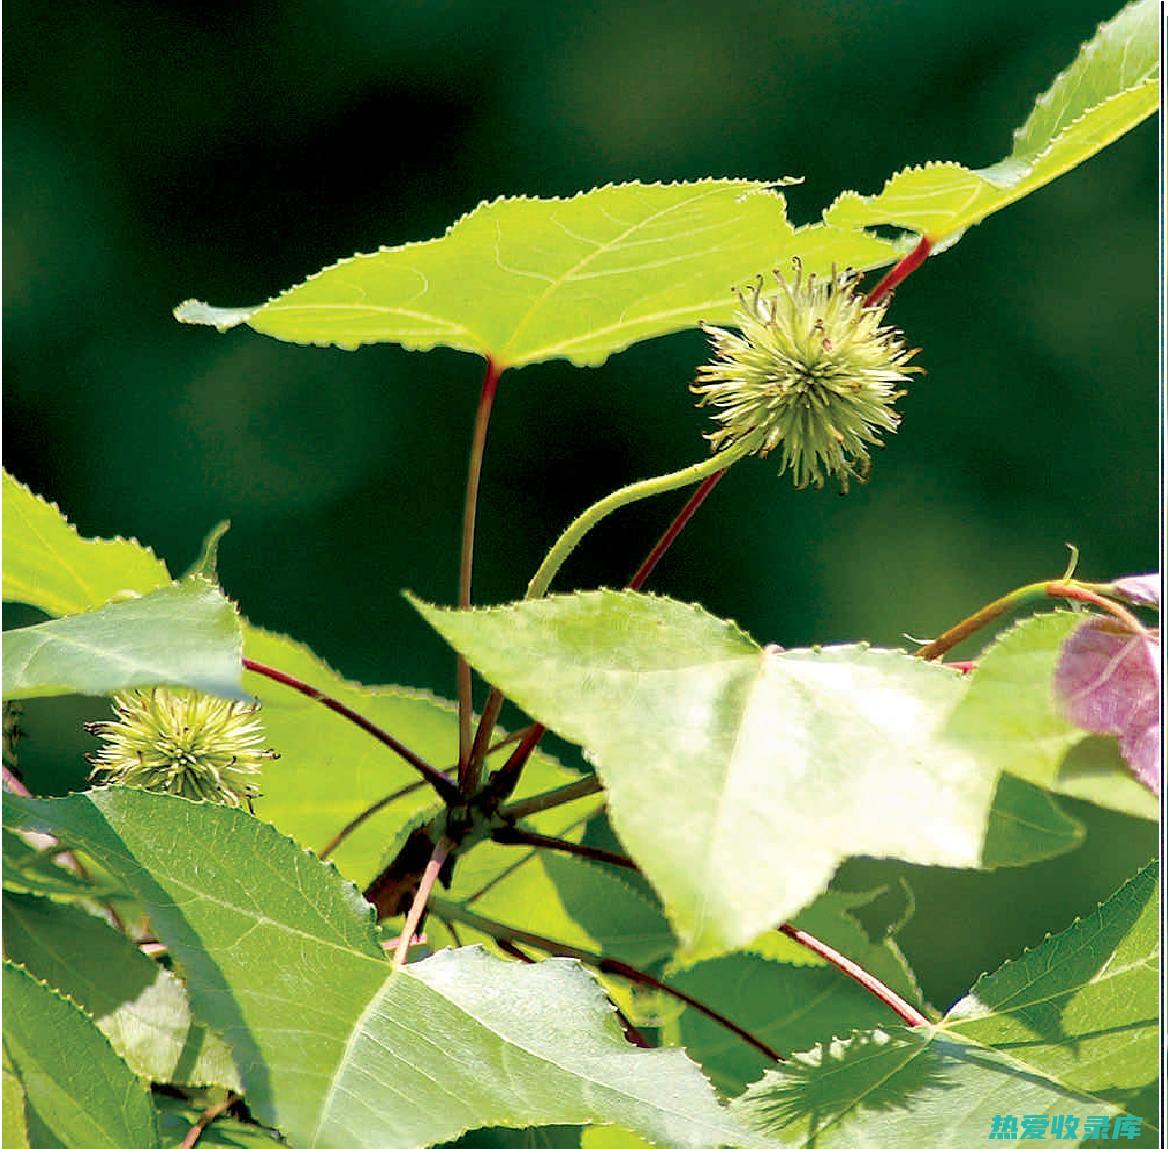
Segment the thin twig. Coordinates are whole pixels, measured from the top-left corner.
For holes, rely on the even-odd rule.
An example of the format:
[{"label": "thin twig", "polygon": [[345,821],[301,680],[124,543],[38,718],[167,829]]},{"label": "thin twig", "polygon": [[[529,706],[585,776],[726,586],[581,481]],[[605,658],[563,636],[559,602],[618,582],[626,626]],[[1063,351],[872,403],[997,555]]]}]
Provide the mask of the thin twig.
[{"label": "thin twig", "polygon": [[727,472],[727,467],[706,478],[691,495],[680,511],[652,549],[628,583],[628,589],[638,590],[644,583],[692,517]]},{"label": "thin twig", "polygon": [[244,668],[287,686],[312,699],[351,722],[386,746],[421,773],[426,780],[448,804],[459,799],[458,787],[442,773],[392,735],[339,700],[287,673],[245,657],[242,661]]},{"label": "thin twig", "polygon": [[890,270],[867,295],[865,302],[869,307],[876,303],[901,283],[926,260],[932,249],[932,241],[926,236],[922,235],[913,250],[895,265]]},{"label": "thin twig", "polygon": [[[461,543],[458,604],[460,608],[469,607],[471,600],[477,503],[488,429],[501,371],[488,357],[476,413],[468,467]],[[461,653],[458,657],[459,782],[460,792],[468,796],[475,788],[478,779],[473,776],[471,730],[473,707],[471,667]]]},{"label": "thin twig", "polygon": [[491,839],[502,844],[529,846],[533,848],[542,848],[571,854],[591,860],[634,870],[638,868],[635,862],[627,856],[600,848],[577,843],[512,826],[506,826],[493,831]]},{"label": "thin twig", "polygon": [[435,898],[435,914],[444,919],[455,918],[494,938],[527,945],[552,955],[572,958],[603,973],[608,973],[660,991],[683,1002],[735,1035],[771,1060],[783,1061],[783,1056],[737,1023],[688,994],[627,963],[612,959],[523,930],[513,928],[480,915],[455,902]]},{"label": "thin twig", "polygon": [[489,793],[492,803],[504,802],[513,792],[520,778],[522,771],[546,730],[543,724],[537,723],[531,726],[503,766],[492,776],[489,786]]},{"label": "thin twig", "polygon": [[239,1099],[235,1093],[229,1093],[224,1099],[209,1107],[203,1111],[195,1125],[192,1126],[180,1144],[179,1149],[192,1149],[200,1139],[202,1134],[214,1121],[225,1113]]},{"label": "thin twig", "polygon": [[776,928],[783,934],[820,956],[871,993],[898,1015],[911,1027],[929,1024],[929,1019],[879,979],[848,958],[812,935],[789,924],[784,924]]},{"label": "thin twig", "polygon": [[600,792],[603,788],[598,777],[594,775],[587,775],[575,781],[549,791],[516,801],[503,807],[500,812],[505,817],[514,822],[543,811],[551,809]]},{"label": "thin twig", "polygon": [[444,837],[435,847],[422,875],[399,938],[392,965],[393,972],[397,971],[404,965],[410,947],[410,943],[416,932],[423,916],[434,885],[437,880],[451,848],[451,842]]}]

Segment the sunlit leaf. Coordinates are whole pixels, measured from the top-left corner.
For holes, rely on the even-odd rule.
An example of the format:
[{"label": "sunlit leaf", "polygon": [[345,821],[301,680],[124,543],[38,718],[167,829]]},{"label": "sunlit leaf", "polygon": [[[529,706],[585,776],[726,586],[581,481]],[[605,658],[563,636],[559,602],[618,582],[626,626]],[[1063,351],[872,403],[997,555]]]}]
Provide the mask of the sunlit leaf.
[{"label": "sunlit leaf", "polygon": [[1100,28],[1074,61],[1037,100],[1031,115],[1015,134],[1011,154],[991,167],[973,171],[957,163],[934,163],[907,169],[893,176],[878,195],[864,196],[852,191],[844,192],[824,214],[824,221],[842,229],[892,224],[928,237],[936,246],[955,242],[967,228],[1072,169],[1157,111],[1159,92],[1160,5],[1153,0],[1136,0]]},{"label": "sunlit leaf", "polygon": [[166,585],[171,580],[163,563],[151,551],[132,540],[83,538],[54,505],[46,502],[5,472],[2,477],[3,503],[3,600],[27,603],[55,617],[91,610],[118,596],[142,595]]},{"label": "sunlit leaf", "polygon": [[[980,981],[939,1026],[885,1027],[819,1045],[771,1071],[745,1094],[737,1109],[780,1144],[828,1149],[892,1145],[913,1149],[960,1149],[989,1140],[996,1122],[1014,1121],[1012,1141],[1021,1137],[1023,1115],[1031,1119],[1031,1137],[1091,1141],[1087,1122],[1095,1118],[1107,1131],[1102,1139],[1113,1140],[1118,1119],[1136,1132],[1132,1144],[1155,1145],[1155,1130],[1124,1111],[1125,1103],[1156,1075],[1158,988],[1157,872],[1154,864],[1138,875],[1091,916]],[[1068,1137],[1056,1137],[1055,1121],[1065,1130],[1069,1119],[1076,1122]]]},{"label": "sunlit leaf", "polygon": [[591,367],[633,343],[706,322],[729,322],[736,302],[730,290],[798,256],[807,270],[828,273],[833,263],[865,270],[896,259],[898,247],[859,230],[819,225],[797,229],[787,221],[784,198],[769,185],[753,180],[704,180],[664,185],[625,184],[600,188],[565,199],[502,199],[483,204],[456,222],[444,237],[345,259],[260,307],[222,309],[189,300],[175,311],[179,321],[215,325],[222,330],[245,322],[261,333],[289,341],[354,347],[370,342],[393,342],[418,351],[443,346],[484,355],[504,369],[561,357]]},{"label": "sunlit leaf", "polygon": [[11,828],[49,832],[95,857],[129,884],[149,910],[152,926],[183,972],[196,1013],[223,1034],[234,1053],[252,1110],[262,1122],[279,1127],[293,1143],[325,1149],[406,1149],[448,1140],[475,1126],[614,1123],[678,1148],[759,1143],[720,1107],[710,1086],[681,1050],[640,1051],[626,1042],[597,982],[574,962],[557,959],[531,966],[496,959],[475,948],[446,951],[392,975],[374,934],[369,908],[339,876],[271,827],[241,811],[140,791],[99,790],[54,801],[9,797],[3,813]]},{"label": "sunlit leaf", "polygon": [[460,613],[419,605],[424,616],[491,681],[534,717],[595,754],[615,830],[662,898],[689,960],[737,947],[811,902],[843,858],[863,853],[952,866],[977,866],[997,774],[941,738],[940,729],[965,687],[956,673],[897,652],[844,647],[789,652],[759,647],[737,627],[678,602],[627,592],[600,591]]},{"label": "sunlit leaf", "polygon": [[64,694],[104,695],[129,687],[163,685],[186,686],[212,694],[242,698],[239,621],[235,609],[214,586],[198,578],[158,589],[140,598],[112,603],[90,611],[4,633],[3,691],[6,698],[42,697]]}]

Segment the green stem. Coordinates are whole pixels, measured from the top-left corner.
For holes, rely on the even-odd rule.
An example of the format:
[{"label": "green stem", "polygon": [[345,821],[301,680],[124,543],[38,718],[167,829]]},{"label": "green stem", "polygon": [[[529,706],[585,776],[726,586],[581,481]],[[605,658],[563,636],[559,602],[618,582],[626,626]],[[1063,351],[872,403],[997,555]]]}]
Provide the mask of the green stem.
[{"label": "green stem", "polygon": [[574,520],[556,542],[531,580],[525,595],[526,599],[538,599],[545,595],[559,570],[586,534],[613,512],[635,502],[697,483],[722,470],[758,448],[761,435],[756,433],[696,464],[675,472],[630,484],[613,492],[587,509]]},{"label": "green stem", "polygon": [[503,807],[500,812],[505,817],[514,822],[535,814],[600,792],[602,788],[600,781],[595,775],[590,775],[552,790],[520,800]]}]

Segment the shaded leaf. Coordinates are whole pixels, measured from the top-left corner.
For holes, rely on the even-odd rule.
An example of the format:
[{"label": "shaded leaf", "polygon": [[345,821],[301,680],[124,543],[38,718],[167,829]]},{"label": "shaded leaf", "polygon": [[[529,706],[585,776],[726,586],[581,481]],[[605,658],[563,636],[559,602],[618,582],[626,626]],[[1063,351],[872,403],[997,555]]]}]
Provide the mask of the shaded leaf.
[{"label": "shaded leaf", "polygon": [[[1158,997],[1157,868],[1152,864],[1090,916],[979,982],[938,1027],[878,1029],[817,1046],[769,1073],[743,1096],[737,1110],[782,1144],[831,1149],[867,1145],[963,1149],[989,1139],[995,1118],[1014,1117],[1024,1114],[1049,1123],[1043,1136],[1054,1137],[1050,1127],[1055,1118],[1077,1117],[1080,1131],[1091,1116],[1103,1120],[1111,1131],[1125,1101],[1156,1075]],[[1150,1127],[1133,1143],[1154,1145],[1156,1133]]]},{"label": "shaded leaf", "polygon": [[1078,726],[1092,733],[1118,736],[1121,753],[1133,772],[1155,795],[1160,793],[1162,752],[1160,725],[1161,699],[1160,645],[1158,632],[1143,631],[1133,634],[1111,618],[1093,617],[1082,622],[1065,641],[1054,673],[1054,690],[1059,705],[1068,718]]},{"label": "shaded leaf", "polygon": [[118,596],[145,594],[166,585],[171,580],[164,564],[149,550],[133,540],[83,538],[55,506],[34,494],[5,471],[2,476],[3,506],[3,600],[27,603],[53,616],[73,614],[98,607]]},{"label": "shaded leaf", "polygon": [[30,1149],[25,1092],[19,1079],[8,1066],[6,1057],[3,1070],[2,1107],[0,1118],[0,1141],[11,1149]]},{"label": "shaded leaf", "polygon": [[[5,961],[3,970],[4,1044],[22,1086],[30,1109],[30,1131],[41,1123],[58,1143],[71,1149],[155,1149],[159,1144],[149,1094],[86,1015],[78,1007],[20,967]],[[33,1145],[45,1144],[35,1134],[29,1138]]]},{"label": "shaded leaf", "polygon": [[1084,616],[1062,610],[1025,618],[1001,634],[979,659],[977,670],[969,676],[969,688],[953,712],[946,729],[947,736],[966,746],[984,761],[1047,790],[1150,819],[1158,817],[1158,802],[1121,761],[1114,739],[1088,739],[1086,733],[1057,712],[1051,683],[1062,645]]},{"label": "shaded leaf", "polygon": [[416,603],[429,622],[488,678],[535,718],[595,754],[614,829],[661,896],[689,961],[737,947],[811,902],[843,858],[863,853],[952,866],[977,866],[996,775],[941,737],[940,729],[965,686],[955,673],[897,652],[844,647],[799,651],[763,650],[732,624],[671,600],[625,592],[601,591],[471,611],[450,611]]},{"label": "shaded leaf", "polygon": [[89,612],[5,632],[3,658],[3,693],[10,699],[68,694],[103,695],[129,687],[163,685],[187,686],[208,693],[243,699],[240,683],[241,638],[237,613],[216,587],[198,578],[158,589],[142,597],[105,605]]},{"label": "shaded leaf", "polygon": [[[227,1149],[277,1149],[285,1144],[274,1132],[227,1117],[219,1117],[200,1134],[198,1142],[199,1149],[213,1149],[218,1146]],[[173,1097],[157,1094],[153,1098],[157,1110],[162,1149],[181,1149],[183,1141],[200,1117],[202,1110]]]},{"label": "shaded leaf", "polygon": [[567,199],[502,199],[483,204],[459,219],[442,238],[390,248],[344,260],[259,307],[224,309],[189,300],[175,310],[180,322],[212,324],[222,330],[245,322],[261,333],[289,341],[354,347],[370,342],[392,342],[417,351],[442,346],[484,355],[502,369],[563,357],[580,366],[595,366],[632,343],[707,322],[729,322],[736,304],[731,289],[799,255],[808,271],[828,273],[833,263],[862,270],[892,262],[898,250],[893,244],[863,232],[820,225],[796,229],[787,220],[783,196],[758,180],[711,180],[663,185],[622,184],[595,189]]},{"label": "shaded leaf", "polygon": [[4,813],[10,827],[51,832],[96,857],[131,886],[150,911],[152,926],[186,976],[193,1006],[230,1043],[247,1090],[248,1104],[263,1122],[279,1127],[293,1144],[340,1149],[419,1147],[456,1137],[473,1126],[616,1123],[678,1148],[758,1143],[722,1110],[707,1082],[680,1050],[641,1051],[627,1044],[597,983],[574,962],[556,959],[530,967],[494,959],[477,948],[443,952],[392,975],[376,940],[368,907],[344,881],[270,826],[239,811],[141,791],[109,790],[50,800],[9,798]]},{"label": "shaded leaf", "polygon": [[185,989],[177,978],[139,950],[127,937],[85,911],[42,898],[9,894],[4,901],[4,939],[5,955],[66,996],[87,1012],[134,1073],[151,1080],[199,1086],[217,1084],[234,1090],[241,1086],[227,1046],[192,1017]]},{"label": "shaded leaf", "polygon": [[967,228],[1067,172],[1156,112],[1159,94],[1159,47],[1160,7],[1154,0],[1137,0],[1100,27],[1075,60],[1037,100],[1029,119],[1015,132],[1013,149],[1005,159],[987,169],[971,170],[956,163],[934,163],[906,169],[891,177],[877,196],[864,196],[852,191],[844,192],[824,214],[824,222],[843,229],[894,224],[930,238],[936,246],[954,243]]},{"label": "shaded leaf", "polygon": [[986,868],[1028,865],[1072,850],[1082,843],[1085,833],[1081,823],[1063,811],[1054,799],[1043,790],[1009,774],[1002,774],[999,778],[987,827],[982,862]]}]

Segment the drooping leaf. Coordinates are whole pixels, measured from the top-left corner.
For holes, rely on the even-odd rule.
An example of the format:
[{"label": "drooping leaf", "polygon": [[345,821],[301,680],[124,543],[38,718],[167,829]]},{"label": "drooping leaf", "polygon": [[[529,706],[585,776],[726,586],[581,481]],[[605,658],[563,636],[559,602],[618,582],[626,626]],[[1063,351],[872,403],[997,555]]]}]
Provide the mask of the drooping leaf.
[{"label": "drooping leaf", "polygon": [[[864,1144],[959,1149],[991,1139],[995,1121],[1014,1120],[1014,1140],[1021,1137],[1023,1115],[1032,1119],[1031,1138],[1055,1137],[1054,1119],[1076,1118],[1079,1135],[1062,1139],[1091,1141],[1086,1122],[1097,1117],[1108,1131],[1103,1140],[1115,1139],[1117,1118],[1139,1133],[1140,1118],[1124,1114],[1125,1102],[1156,1076],[1158,1053],[1157,1017],[1159,994],[1156,865],[1150,865],[1087,918],[978,982],[937,1027],[886,1028],[823,1044],[772,1071],[746,1093],[738,1108],[779,1143],[827,1149]],[[1145,1127],[1132,1144],[1155,1145],[1155,1130]]]},{"label": "drooping leaf", "polygon": [[224,309],[189,300],[174,312],[181,322],[212,324],[223,330],[244,322],[262,333],[289,341],[354,347],[371,342],[393,342],[417,351],[444,346],[483,355],[503,369],[563,357],[580,366],[595,366],[632,343],[707,322],[729,322],[736,303],[730,291],[798,255],[807,271],[828,273],[833,263],[862,270],[887,264],[897,257],[897,246],[858,230],[818,225],[797,229],[787,221],[784,198],[769,185],[752,180],[717,179],[665,185],[624,184],[595,189],[567,199],[502,199],[483,204],[456,222],[443,238],[389,248],[344,260],[259,307]]},{"label": "drooping leaf", "polygon": [[2,476],[3,506],[3,600],[27,603],[55,616],[73,614],[99,607],[117,596],[145,594],[168,584],[171,579],[164,564],[149,550],[133,540],[83,538],[55,506],[38,497],[5,471]]},{"label": "drooping leaf", "polygon": [[600,591],[473,611],[450,611],[418,604],[423,616],[488,678],[535,718],[594,753],[608,796],[609,817],[620,838],[660,894],[690,961],[737,947],[811,902],[843,858],[862,853],[951,866],[977,866],[996,775],[939,735],[945,720],[965,687],[957,674],[897,652],[848,647],[786,652],[761,648],[733,625],[671,600],[625,592]]},{"label": "drooping leaf", "polygon": [[1015,133],[1013,147],[1008,157],[988,168],[973,171],[957,163],[933,163],[904,170],[890,178],[879,195],[864,196],[848,190],[824,214],[824,222],[842,229],[892,224],[926,236],[937,246],[952,244],[969,227],[1067,172],[1155,113],[1158,106],[1160,6],[1153,0],[1136,0],[1100,28],[1071,64],[1038,99],[1028,119]]},{"label": "drooping leaf", "polygon": [[[265,770],[262,798],[255,802],[256,814],[318,853],[346,825],[378,801],[407,787],[413,787],[363,822],[329,855],[345,876],[363,886],[373,878],[413,828],[441,811],[443,803],[413,768],[372,737],[312,699],[257,674],[247,674],[246,688],[260,699],[267,743],[281,753],[281,759]],[[246,625],[244,637],[246,657],[286,672],[341,701],[392,734],[440,770],[454,765],[458,752],[457,712],[454,705],[422,691],[390,686],[363,686],[346,680],[301,643]],[[519,796],[553,788],[578,777],[548,754],[536,752]],[[564,810],[550,812],[534,824],[546,833],[558,833],[565,823]]]},{"label": "drooping leaf", "polygon": [[192,1018],[185,989],[177,978],[141,952],[128,938],[85,911],[44,898],[8,894],[4,900],[4,940],[6,956],[72,1000],[91,1017],[132,1071],[150,1080],[198,1086],[217,1084],[237,1091],[241,1086],[229,1051],[222,1041]]},{"label": "drooping leaf", "polygon": [[[145,1086],[118,1057],[106,1039],[79,1007],[16,965],[5,960],[3,972],[4,1020],[4,1045],[23,1088],[29,1110],[29,1132],[39,1123],[66,1149],[156,1149],[159,1145],[153,1109]],[[29,1138],[33,1145],[44,1144],[34,1135]]]},{"label": "drooping leaf", "polygon": [[969,689],[955,709],[947,726],[946,734],[998,768],[1048,790],[1149,819],[1158,817],[1158,805],[1153,795],[1135,779],[1119,755],[1115,739],[1092,738],[1057,711],[1051,683],[1062,646],[1084,616],[1060,610],[1024,619],[1003,633],[980,658],[976,672],[969,676]]},{"label": "drooping leaf", "polygon": [[101,790],[50,801],[9,797],[3,813],[12,828],[50,832],[95,857],[129,884],[148,908],[153,928],[185,975],[194,1009],[232,1046],[252,1111],[265,1123],[279,1127],[292,1143],[324,1149],[391,1149],[431,1145],[477,1126],[616,1123],[678,1148],[756,1143],[721,1108],[708,1084],[680,1050],[641,1051],[627,1044],[596,982],[575,963],[558,959],[530,967],[494,959],[477,949],[446,951],[392,975],[374,935],[369,908],[339,876],[268,825],[237,810],[139,791]]},{"label": "drooping leaf", "polygon": [[6,698],[42,697],[64,694],[104,695],[126,687],[162,685],[186,686],[212,694],[241,698],[241,642],[239,622],[235,609],[214,586],[199,578],[156,589],[140,598],[111,603],[88,612],[5,632],[3,656],[3,692]]},{"label": "drooping leaf", "polygon": [[1054,676],[1055,699],[1066,716],[1079,727],[1091,733],[1117,736],[1121,753],[1134,774],[1155,794],[1160,794],[1162,757],[1160,718],[1161,706],[1161,659],[1159,633],[1154,631],[1129,632],[1110,618],[1095,617],[1083,621],[1064,642]]}]

